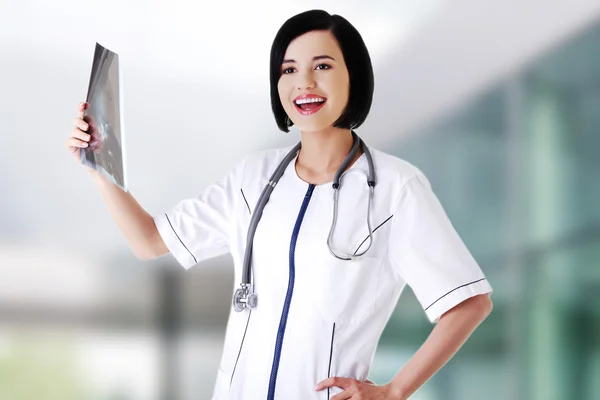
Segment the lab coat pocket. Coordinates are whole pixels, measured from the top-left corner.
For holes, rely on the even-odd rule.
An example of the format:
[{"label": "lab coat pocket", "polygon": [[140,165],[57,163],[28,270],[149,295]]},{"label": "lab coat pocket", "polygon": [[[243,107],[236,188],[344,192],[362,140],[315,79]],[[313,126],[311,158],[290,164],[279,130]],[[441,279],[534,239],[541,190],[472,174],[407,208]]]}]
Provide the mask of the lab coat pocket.
[{"label": "lab coat pocket", "polygon": [[359,324],[374,313],[378,296],[379,282],[383,260],[373,257],[361,256],[356,259],[350,260],[341,260],[333,257],[325,263],[319,267],[320,284],[317,296],[318,306],[327,322]]},{"label": "lab coat pocket", "polygon": [[251,314],[251,310],[246,309],[242,312],[236,312],[231,310],[227,326],[223,351],[220,367],[223,372],[231,377],[235,375],[238,358],[240,355],[244,346],[245,335],[247,327],[250,322]]},{"label": "lab coat pocket", "polygon": [[219,367],[217,374],[212,400],[227,400],[229,397],[229,392],[231,376],[224,371]]}]

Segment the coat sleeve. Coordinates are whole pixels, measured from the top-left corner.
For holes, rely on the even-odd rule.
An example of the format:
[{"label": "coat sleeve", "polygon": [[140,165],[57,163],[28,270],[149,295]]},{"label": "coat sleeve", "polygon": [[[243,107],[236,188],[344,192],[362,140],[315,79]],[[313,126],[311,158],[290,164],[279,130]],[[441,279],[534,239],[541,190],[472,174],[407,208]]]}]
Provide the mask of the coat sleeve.
[{"label": "coat sleeve", "polygon": [[473,296],[492,292],[492,288],[485,276],[454,228],[424,174],[419,170],[415,176],[406,181],[399,194],[395,207],[390,236],[389,252],[391,265],[402,280],[411,287],[431,323],[437,323],[443,314],[463,301]]},{"label": "coat sleeve", "polygon": [[211,184],[199,193],[196,197],[185,199],[166,211],[153,216],[155,224],[162,238],[170,252],[181,265],[187,269],[204,260],[224,254],[229,252],[229,242],[234,216],[244,172],[245,160],[239,163],[220,180]]}]

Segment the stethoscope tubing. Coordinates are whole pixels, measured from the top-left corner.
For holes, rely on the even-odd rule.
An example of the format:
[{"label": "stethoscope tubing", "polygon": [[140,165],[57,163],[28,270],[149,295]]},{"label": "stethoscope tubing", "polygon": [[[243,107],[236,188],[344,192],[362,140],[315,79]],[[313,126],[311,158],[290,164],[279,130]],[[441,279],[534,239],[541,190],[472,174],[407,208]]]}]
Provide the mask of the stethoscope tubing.
[{"label": "stethoscope tubing", "polygon": [[[368,251],[372,243],[372,230],[370,220],[370,210],[376,181],[374,164],[368,147],[356,133],[352,131],[354,141],[352,149],[335,174],[332,186],[334,190],[334,206],[333,219],[327,242],[330,253],[336,258],[344,260],[350,260],[361,256]],[[337,220],[338,202],[341,177],[349,164],[355,156],[360,146],[367,157],[368,167],[367,183],[370,189],[367,214],[367,223],[369,231],[369,245],[363,252],[356,254],[346,254],[338,255],[331,247],[331,241]],[[300,141],[286,155],[275,170],[260,196],[251,218],[248,230],[243,265],[241,288],[237,289],[234,296],[234,309],[239,312],[246,307],[254,308],[256,304],[256,295],[253,291],[252,284],[252,274],[251,261],[254,236],[265,206],[269,199],[271,194],[290,162],[295,158],[301,147]]]}]

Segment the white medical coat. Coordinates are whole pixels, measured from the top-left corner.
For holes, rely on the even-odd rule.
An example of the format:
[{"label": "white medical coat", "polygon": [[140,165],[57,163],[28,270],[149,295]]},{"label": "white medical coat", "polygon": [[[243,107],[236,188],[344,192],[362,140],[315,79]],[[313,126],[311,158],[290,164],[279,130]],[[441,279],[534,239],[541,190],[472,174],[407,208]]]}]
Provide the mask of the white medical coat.
[{"label": "white medical coat", "polygon": [[[410,163],[375,149],[370,149],[376,171],[376,184],[370,216],[373,232],[373,244],[366,254],[353,261],[338,260],[328,252],[327,241],[333,214],[333,191],[331,183],[319,185],[308,184],[299,178],[295,169],[295,159],[290,162],[267,203],[255,234],[252,257],[252,271],[254,290],[258,297],[257,308],[240,312],[230,311],[223,353],[212,399],[277,399],[294,400],[327,399],[343,390],[336,387],[315,392],[314,388],[318,382],[329,377],[347,377],[362,381],[367,379],[379,338],[406,284],[411,287],[431,323],[436,323],[443,313],[470,297],[491,292],[490,284],[454,229],[423,173]],[[237,165],[220,181],[210,185],[194,198],[183,200],[166,212],[154,216],[155,223],[169,250],[183,267],[189,268],[201,261],[228,252],[232,253],[235,269],[234,291],[239,287],[249,222],[260,195],[276,167],[292,147],[264,151],[247,157]],[[368,244],[367,209],[369,192],[365,175],[359,171],[369,172],[366,157],[364,153],[342,177],[337,222],[331,246],[340,253],[361,253]]]}]

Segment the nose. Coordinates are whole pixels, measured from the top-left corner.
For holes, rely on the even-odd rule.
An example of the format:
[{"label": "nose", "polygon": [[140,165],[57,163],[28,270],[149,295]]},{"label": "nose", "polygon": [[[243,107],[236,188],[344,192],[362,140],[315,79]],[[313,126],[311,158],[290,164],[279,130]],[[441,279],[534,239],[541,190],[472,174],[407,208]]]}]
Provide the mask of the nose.
[{"label": "nose", "polygon": [[312,73],[312,71],[309,72],[297,73],[297,79],[296,86],[298,90],[303,90],[314,89],[316,85],[316,82]]}]

